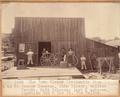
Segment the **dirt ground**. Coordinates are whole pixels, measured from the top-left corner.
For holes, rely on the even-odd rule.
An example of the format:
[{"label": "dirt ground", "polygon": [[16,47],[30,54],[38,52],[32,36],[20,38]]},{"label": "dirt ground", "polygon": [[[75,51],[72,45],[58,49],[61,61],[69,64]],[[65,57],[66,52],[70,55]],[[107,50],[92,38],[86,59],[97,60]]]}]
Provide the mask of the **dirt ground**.
[{"label": "dirt ground", "polygon": [[120,70],[117,70],[116,73],[103,72],[102,74],[101,74],[97,72],[82,72],[86,79],[114,79],[112,80],[116,79],[120,79]]},{"label": "dirt ground", "polygon": [[[90,71],[90,70],[80,70],[80,68],[78,68],[78,71],[75,70],[74,72],[77,72],[77,73],[80,72],[81,75],[83,75],[85,77],[85,79],[113,79],[114,80],[114,79],[120,79],[120,69],[119,70],[116,70],[116,72],[115,73],[104,72],[101,74],[96,71]],[[15,71],[15,70],[13,70],[11,68],[13,68],[15,66],[11,64],[15,64],[13,62],[12,63],[10,62],[10,63],[6,63],[7,66],[8,66],[9,69],[4,72],[3,73],[4,76],[8,75],[6,73],[10,74],[11,76],[13,72],[13,76],[14,74],[17,74],[18,70]],[[59,70],[61,70],[61,71],[59,71],[59,72],[58,71],[57,72],[55,68],[52,68],[55,69],[55,70],[52,70],[52,73],[54,71],[54,74],[56,74],[58,72],[59,74],[64,74],[66,69],[67,69],[67,71],[66,72],[67,74],[71,74],[71,73],[73,74],[73,71],[72,70],[71,71],[68,68],[61,68]],[[45,72],[45,74],[48,74],[49,75],[50,74],[50,71],[48,69],[46,73],[43,68],[41,70],[38,70],[39,72]],[[37,67],[35,68],[33,67],[36,70],[33,71],[28,73],[29,74],[33,75],[33,72],[35,76],[36,74],[38,74],[38,72],[34,73],[37,69],[40,69],[38,68]],[[31,71],[31,69],[30,70],[25,70],[25,71],[24,70],[19,70],[22,71],[23,74],[23,71],[25,72],[27,72],[27,71]],[[68,72],[68,70],[70,71]],[[18,74],[20,74],[20,72]],[[9,64],[9,65],[8,65]],[[33,70],[33,69],[32,69]],[[55,72],[56,72],[56,73]],[[61,73],[60,73],[61,72]],[[42,73],[43,74],[43,73]],[[24,74],[23,75],[24,75]]]}]

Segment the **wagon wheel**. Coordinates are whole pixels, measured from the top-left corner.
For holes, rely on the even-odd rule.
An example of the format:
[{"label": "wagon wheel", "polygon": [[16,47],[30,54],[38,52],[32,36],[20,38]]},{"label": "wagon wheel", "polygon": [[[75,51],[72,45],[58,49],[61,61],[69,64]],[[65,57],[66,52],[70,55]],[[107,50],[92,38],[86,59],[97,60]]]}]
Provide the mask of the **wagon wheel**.
[{"label": "wagon wheel", "polygon": [[51,66],[54,66],[55,61],[55,57],[54,54],[51,54],[49,57],[49,61]]},{"label": "wagon wheel", "polygon": [[60,54],[59,53],[55,53],[54,56],[54,65],[57,66],[60,64]]},{"label": "wagon wheel", "polygon": [[49,61],[50,54],[45,54],[41,56],[40,61],[41,65],[44,66],[49,66],[50,64],[50,59]]},{"label": "wagon wheel", "polygon": [[40,60],[42,66],[53,66],[54,64],[54,60],[55,58],[53,54],[46,54],[42,55],[42,56]]},{"label": "wagon wheel", "polygon": [[74,60],[73,65],[73,66],[77,66],[78,62],[78,59],[76,55],[73,55]]}]

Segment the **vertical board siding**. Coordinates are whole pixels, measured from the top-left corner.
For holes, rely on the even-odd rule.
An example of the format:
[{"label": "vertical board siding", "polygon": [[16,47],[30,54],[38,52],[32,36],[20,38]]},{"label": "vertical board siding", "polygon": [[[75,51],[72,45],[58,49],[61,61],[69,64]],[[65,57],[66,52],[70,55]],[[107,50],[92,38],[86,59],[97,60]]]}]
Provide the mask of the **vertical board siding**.
[{"label": "vertical board siding", "polygon": [[[35,17],[37,18],[31,17],[16,17],[15,22],[15,26],[14,30],[16,34],[16,39],[17,45],[22,42],[26,44],[26,53],[30,47],[34,50],[36,60],[35,58],[36,63],[37,62],[38,50],[38,42],[43,41],[50,41],[51,43],[51,49],[53,53],[55,52],[59,52],[61,48],[65,48],[67,51],[69,48],[73,48],[77,56],[80,57],[82,53],[83,55],[84,53],[84,49],[86,48],[85,41],[84,18],[51,18]],[[18,51],[17,54],[19,55]]]},{"label": "vertical board siding", "polygon": [[[26,45],[25,49],[25,53],[27,52],[29,48],[32,48],[35,54],[34,57],[34,61],[37,65],[38,63],[38,42],[43,41],[50,41],[51,43],[51,49],[52,53],[59,52],[60,52],[61,48],[65,48],[68,51],[69,48],[73,48],[73,49],[79,60],[82,54],[83,54],[88,58],[89,51],[90,52],[94,52],[96,53],[98,57],[110,56],[114,56],[116,58],[115,61],[116,68],[117,67],[116,63],[117,65],[118,61],[116,57],[118,52],[116,48],[91,40],[85,38],[85,22],[84,18],[60,18],[36,17],[16,17],[15,20],[15,25],[13,30],[14,32],[15,42],[16,46],[15,44],[16,49],[15,52],[18,58],[22,56],[18,51],[18,47],[19,43],[25,43]],[[89,62],[87,59],[87,63],[89,64]],[[23,56],[26,58],[26,55]],[[79,61],[80,63],[80,60]]]},{"label": "vertical board siding", "polygon": [[[118,54],[117,56],[118,52],[118,49],[114,47],[107,45],[104,44],[99,42],[88,39],[86,39],[86,45],[87,51],[87,55],[89,55],[93,53],[95,53],[97,57],[114,57],[114,64],[116,68],[120,67],[118,65],[119,62],[118,61]],[[93,45],[94,43],[94,47]],[[89,62],[88,63],[89,65]]]}]

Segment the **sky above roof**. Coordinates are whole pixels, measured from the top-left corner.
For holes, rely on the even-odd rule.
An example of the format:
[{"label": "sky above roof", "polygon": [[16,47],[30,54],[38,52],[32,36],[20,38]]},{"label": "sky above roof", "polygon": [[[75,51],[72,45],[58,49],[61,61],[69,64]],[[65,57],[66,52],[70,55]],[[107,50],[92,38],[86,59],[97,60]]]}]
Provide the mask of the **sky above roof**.
[{"label": "sky above roof", "polygon": [[115,37],[120,37],[120,3],[10,3],[6,4],[3,4],[2,7],[2,33],[10,33],[12,32],[12,28],[14,28],[14,18],[17,17],[80,17],[85,18],[85,29],[86,37],[90,38],[95,37],[100,37],[103,39],[111,39]]}]

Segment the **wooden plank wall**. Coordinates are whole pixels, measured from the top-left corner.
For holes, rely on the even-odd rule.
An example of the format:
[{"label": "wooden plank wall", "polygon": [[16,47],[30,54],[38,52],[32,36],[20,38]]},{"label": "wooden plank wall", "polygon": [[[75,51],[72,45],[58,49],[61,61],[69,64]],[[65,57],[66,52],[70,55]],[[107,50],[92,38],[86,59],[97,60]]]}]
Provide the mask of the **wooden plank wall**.
[{"label": "wooden plank wall", "polygon": [[[87,51],[87,55],[91,53],[88,52],[94,53],[93,52],[95,53],[97,57],[114,57],[114,64],[116,68],[120,67],[118,65],[119,61],[118,63],[118,49],[115,47],[110,46],[96,41],[88,39],[86,39],[86,45]],[[89,65],[89,62],[88,63]]]},{"label": "wooden plank wall", "polygon": [[96,41],[88,39],[86,39],[86,45],[87,49],[92,50],[90,51],[96,52],[97,56],[102,57],[109,56],[107,57],[112,56],[113,56],[117,54],[118,53],[118,49],[115,47],[110,46]]},{"label": "wooden plank wall", "polygon": [[73,49],[78,57],[80,58],[81,54],[85,54],[85,47],[86,49],[85,40],[85,29],[84,18],[57,18],[39,17],[16,17],[15,20],[15,29],[14,27],[15,34],[17,38],[16,39],[17,44],[22,43],[26,43],[26,52],[27,52],[29,47],[33,47],[32,48],[34,51],[36,56],[35,61],[37,61],[38,51],[38,42],[41,41],[50,41],[52,46],[52,52],[56,52],[60,51],[60,49],[64,47],[67,51],[69,48],[73,48]]}]

